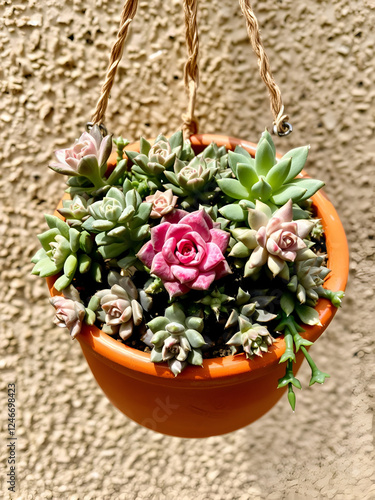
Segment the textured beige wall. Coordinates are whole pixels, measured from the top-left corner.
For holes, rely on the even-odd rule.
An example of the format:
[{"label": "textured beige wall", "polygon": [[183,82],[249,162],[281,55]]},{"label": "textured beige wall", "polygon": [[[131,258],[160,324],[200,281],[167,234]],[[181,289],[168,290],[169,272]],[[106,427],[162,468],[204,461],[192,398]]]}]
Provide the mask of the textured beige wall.
[{"label": "textured beige wall", "polygon": [[[0,31],[1,233],[0,346],[1,408],[5,407],[7,382],[17,382],[17,496],[21,499],[109,499],[224,500],[375,499],[373,427],[374,277],[375,49],[375,0],[267,0],[254,3],[269,56],[295,130],[289,138],[276,141],[280,151],[308,143],[312,146],[307,171],[327,182],[326,190],[337,207],[346,228],[351,249],[351,279],[344,308],[313,350],[320,367],[332,375],[325,385],[298,393],[297,412],[292,414],[285,398],[266,416],[249,427],[225,436],[199,440],[186,440],[158,435],[138,426],[116,411],[102,395],[86,367],[77,342],[71,342],[66,331],[54,328],[45,283],[29,275],[32,266],[28,261],[39,246],[34,234],[45,229],[42,213],[51,212],[64,187],[63,179],[46,168],[54,149],[70,144],[80,134],[95,105],[112,41],[115,37],[122,2],[111,1],[0,0]],[[141,133],[151,137],[162,131],[170,135],[179,125],[185,102],[182,74],[185,55],[180,0],[141,2],[113,92],[106,123],[113,132],[135,140]],[[199,18],[201,41],[201,83],[197,107],[202,131],[224,133],[255,141],[271,120],[267,95],[258,74],[256,60],[247,41],[244,23],[235,0],[201,0]],[[6,418],[2,409],[0,456],[5,456]],[[305,366],[300,372],[304,387],[308,385],[309,373]],[[0,480],[6,495],[4,468]]]}]

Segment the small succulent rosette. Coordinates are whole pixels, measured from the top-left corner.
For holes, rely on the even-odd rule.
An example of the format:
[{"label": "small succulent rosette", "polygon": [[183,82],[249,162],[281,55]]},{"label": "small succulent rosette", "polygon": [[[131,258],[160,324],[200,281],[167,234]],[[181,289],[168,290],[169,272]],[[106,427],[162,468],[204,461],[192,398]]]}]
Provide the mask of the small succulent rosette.
[{"label": "small succulent rosette", "polygon": [[[280,387],[288,386],[288,396],[291,406],[295,406],[294,388],[302,386],[292,373],[296,352],[301,349],[313,370],[310,384],[323,382],[327,375],[317,369],[306,349],[311,343],[303,338],[304,325],[320,324],[315,306],[321,297],[327,298],[338,308],[344,292],[332,292],[323,286],[329,271],[326,266],[324,230],[316,216],[311,198],[322,186],[323,182],[300,176],[308,155],[308,147],[295,148],[279,159],[271,136],[267,131],[263,133],[253,158],[242,146],[230,151],[213,143],[197,155],[179,131],[169,138],[159,135],[153,144],[141,137],[140,151],[125,150],[129,142],[121,137],[113,141],[110,135],[103,137],[99,128],[95,125],[90,132],[85,132],[70,149],[56,151],[57,162],[51,164],[52,169],[67,176],[67,191],[71,199],[64,200],[58,216],[45,216],[49,229],[38,236],[42,247],[33,257],[33,273],[42,277],[56,275],[55,288],[63,294],[50,300],[56,311],[56,325],[68,327],[73,338],[78,335],[83,323],[94,324],[119,341],[150,353],[151,362],[167,364],[175,377],[190,365],[201,366],[206,358],[240,354],[249,359],[266,355],[279,335],[284,335],[287,349],[280,360],[286,365],[286,375],[279,382]],[[114,143],[118,160],[108,160]]]}]

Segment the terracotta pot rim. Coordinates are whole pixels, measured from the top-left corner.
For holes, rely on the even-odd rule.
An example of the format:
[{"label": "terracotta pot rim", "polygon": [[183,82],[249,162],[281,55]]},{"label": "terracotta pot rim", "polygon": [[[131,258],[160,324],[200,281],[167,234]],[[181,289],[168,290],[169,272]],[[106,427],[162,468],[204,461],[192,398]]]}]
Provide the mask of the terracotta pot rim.
[{"label": "terracotta pot rim", "polygon": [[[84,324],[81,332],[77,337],[80,343],[92,349],[96,355],[106,360],[110,364],[115,363],[120,371],[124,369],[133,372],[134,377],[146,375],[164,379],[171,379],[175,378],[165,363],[155,364],[150,361],[150,354],[143,352],[120,343],[96,327]],[[189,366],[179,375],[174,383],[215,379],[231,378],[241,375],[246,375],[250,378],[256,378],[279,363],[280,358],[285,350],[285,343],[282,335],[275,342],[268,353],[259,358],[247,360],[245,354],[240,354],[218,358],[204,359],[203,367]],[[337,212],[324,193],[320,190],[312,199],[324,226],[326,233],[328,260],[328,266],[332,271],[325,282],[332,291],[344,290],[347,282],[349,267],[349,253],[345,233]],[[254,152],[256,147],[254,143],[228,136],[208,134],[200,134],[190,137],[193,146],[201,146],[208,145],[214,141],[220,146],[225,145],[229,150],[237,145],[241,145],[250,152]],[[306,331],[303,336],[309,340],[314,341],[321,335],[333,318],[337,310],[328,300],[320,299],[315,309],[318,311],[322,326],[304,327]],[[54,289],[53,284],[57,277],[51,276],[47,281],[51,295],[63,295]],[[133,143],[131,149],[136,149],[139,143]]]}]

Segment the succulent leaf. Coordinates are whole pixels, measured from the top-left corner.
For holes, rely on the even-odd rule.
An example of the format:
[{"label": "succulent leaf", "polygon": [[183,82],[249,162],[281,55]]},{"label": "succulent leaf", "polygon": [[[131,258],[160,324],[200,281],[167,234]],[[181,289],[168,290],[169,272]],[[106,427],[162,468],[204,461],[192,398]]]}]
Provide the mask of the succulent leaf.
[{"label": "succulent leaf", "polygon": [[275,155],[274,150],[267,139],[264,138],[259,141],[256,151],[255,158],[255,170],[259,177],[261,175],[266,176],[275,163]]}]

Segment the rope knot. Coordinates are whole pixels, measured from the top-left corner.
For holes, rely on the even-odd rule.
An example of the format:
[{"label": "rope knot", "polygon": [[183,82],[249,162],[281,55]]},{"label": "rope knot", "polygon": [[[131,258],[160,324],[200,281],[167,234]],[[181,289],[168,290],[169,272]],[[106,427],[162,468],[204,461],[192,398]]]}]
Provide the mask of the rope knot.
[{"label": "rope knot", "polygon": [[281,137],[289,135],[292,131],[293,129],[292,125],[288,122],[289,118],[287,114],[284,114],[284,106],[282,105],[278,114],[276,118],[273,123],[273,133],[278,136]]},{"label": "rope knot", "polygon": [[182,114],[183,123],[182,126],[183,133],[185,140],[190,138],[189,137],[198,133],[199,127],[199,123],[197,119],[193,116],[189,116],[188,114]]}]

